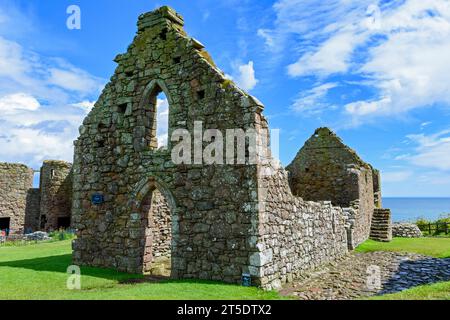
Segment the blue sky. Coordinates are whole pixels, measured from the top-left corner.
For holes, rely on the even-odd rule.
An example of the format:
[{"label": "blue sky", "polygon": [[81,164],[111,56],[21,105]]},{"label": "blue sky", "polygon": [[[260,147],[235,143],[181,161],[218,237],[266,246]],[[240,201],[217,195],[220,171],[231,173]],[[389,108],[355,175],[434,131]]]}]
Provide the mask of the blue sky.
[{"label": "blue sky", "polygon": [[[169,4],[184,16],[186,31],[205,45],[219,67],[242,87],[262,101],[271,127],[280,129],[280,159],[286,166],[317,127],[329,126],[366,160],[382,171],[384,196],[411,196],[450,197],[450,0],[365,1],[331,0],[325,1],[295,0],[264,1],[260,0],[171,1],[115,0],[78,1],[52,0],[2,0],[0,5],[0,161],[25,163],[37,169],[44,158],[72,160],[72,142],[77,136],[78,127],[115,69],[114,56],[125,51],[134,37],[138,14]],[[81,30],[70,30],[66,27],[67,7],[74,4],[81,8]]]}]

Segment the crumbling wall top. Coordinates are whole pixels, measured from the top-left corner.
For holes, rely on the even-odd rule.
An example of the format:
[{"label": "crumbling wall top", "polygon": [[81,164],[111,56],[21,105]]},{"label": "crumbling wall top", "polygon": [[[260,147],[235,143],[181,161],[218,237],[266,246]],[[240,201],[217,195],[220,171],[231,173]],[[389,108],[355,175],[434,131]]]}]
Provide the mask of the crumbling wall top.
[{"label": "crumbling wall top", "polygon": [[17,163],[8,163],[0,162],[0,170],[4,171],[15,170],[25,170],[23,171],[30,170],[30,168],[29,167],[23,164]]},{"label": "crumbling wall top", "polygon": [[163,6],[158,9],[157,10],[140,15],[138,21],[138,31],[143,31],[148,28],[164,22],[168,20],[171,22],[176,24],[180,26],[184,26],[184,20],[182,16],[178,14],[175,10],[167,6]]},{"label": "crumbling wall top", "polygon": [[341,149],[346,152],[347,156],[347,160],[352,162],[353,164],[372,169],[372,166],[360,158],[360,156],[351,148],[344,143],[342,139],[333,132],[330,128],[326,127],[322,127],[317,129],[310,139],[307,140],[303,148],[299,152],[298,157],[302,150],[321,149]]}]

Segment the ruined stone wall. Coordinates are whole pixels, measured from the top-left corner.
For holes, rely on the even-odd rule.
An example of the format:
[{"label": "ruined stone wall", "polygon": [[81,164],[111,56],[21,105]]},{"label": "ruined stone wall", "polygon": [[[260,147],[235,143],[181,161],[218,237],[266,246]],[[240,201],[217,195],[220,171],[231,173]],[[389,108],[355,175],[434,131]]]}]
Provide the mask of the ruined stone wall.
[{"label": "ruined stone wall", "polygon": [[354,223],[350,241],[355,246],[369,238],[371,221],[375,204],[374,187],[380,180],[373,181],[373,168],[358,157],[355,151],[346,146],[329,128],[319,128],[299,152],[291,164],[287,167],[291,189],[293,194],[309,201],[331,201],[334,205],[344,207],[354,206],[358,209],[357,214],[354,218]]},{"label": "ruined stone wall", "polygon": [[25,232],[32,232],[39,231],[40,229],[40,189],[36,188],[28,189],[27,197],[25,217]]},{"label": "ruined stone wall", "polygon": [[344,209],[332,206],[331,202],[308,202],[292,195],[289,188],[287,172],[280,167],[261,174],[259,184],[260,207],[259,226],[260,233],[257,246],[258,252],[253,255],[251,271],[252,275],[260,279],[260,285],[267,289],[278,289],[283,284],[290,281],[306,271],[319,267],[323,264],[337,259],[348,252],[347,237],[347,215]]},{"label": "ruined stone wall", "polygon": [[[119,55],[115,60],[118,64],[116,71],[80,130],[80,136],[75,143],[73,221],[78,231],[74,246],[74,264],[110,267],[129,272],[143,272],[147,263],[149,231],[144,199],[157,188],[168,201],[172,217],[172,276],[176,278],[196,278],[240,282],[242,273],[248,270],[250,255],[256,251],[254,238],[257,234],[257,165],[225,165],[191,164],[177,165],[172,162],[171,154],[177,141],[170,142],[167,149],[156,149],[156,95],[163,90],[169,101],[169,138],[175,129],[182,129],[194,138],[194,121],[202,121],[203,129],[217,129],[221,131],[238,128],[245,130],[256,127],[262,107],[257,100],[241,91],[218,70],[201,44],[184,33],[182,17],[165,7],[139,17],[137,35],[125,54]],[[102,194],[106,202],[96,205],[91,202],[92,194]]]},{"label": "ruined stone wall", "polygon": [[21,234],[24,232],[25,222],[25,217],[28,192],[32,188],[34,172],[34,170],[24,165],[18,164],[0,163],[0,218],[10,218],[10,234]]},{"label": "ruined stone wall", "polygon": [[381,182],[381,174],[379,170],[373,169],[372,174],[373,181],[374,199],[375,207],[378,208],[382,208],[382,201]]},{"label": "ruined stone wall", "polygon": [[41,166],[40,183],[40,189],[41,193],[40,202],[40,214],[41,224],[47,232],[58,229],[58,218],[70,218],[71,214],[72,198],[72,183],[71,164],[63,161],[44,161],[42,168]]}]

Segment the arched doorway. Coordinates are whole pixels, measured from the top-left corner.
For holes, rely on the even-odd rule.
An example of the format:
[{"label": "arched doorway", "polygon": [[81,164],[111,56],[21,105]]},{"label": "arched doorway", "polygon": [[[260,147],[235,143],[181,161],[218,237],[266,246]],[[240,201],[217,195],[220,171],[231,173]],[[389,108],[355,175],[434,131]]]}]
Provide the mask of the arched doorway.
[{"label": "arched doorway", "polygon": [[155,276],[163,276],[167,277],[171,275],[171,262],[173,243],[173,220],[175,205],[173,198],[170,192],[152,179],[142,188],[139,197],[142,196],[139,209],[141,216],[141,227],[143,228],[142,251],[142,267],[143,273]]}]

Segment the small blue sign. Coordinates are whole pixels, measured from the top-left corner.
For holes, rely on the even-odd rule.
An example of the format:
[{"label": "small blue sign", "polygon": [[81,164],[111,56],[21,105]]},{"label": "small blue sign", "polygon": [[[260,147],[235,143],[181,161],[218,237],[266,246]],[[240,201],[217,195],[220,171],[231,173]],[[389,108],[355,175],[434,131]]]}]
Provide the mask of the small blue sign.
[{"label": "small blue sign", "polygon": [[247,273],[243,273],[245,274],[242,274],[242,286],[246,287],[250,287],[251,285],[251,275]]},{"label": "small blue sign", "polygon": [[104,201],[104,196],[101,194],[95,194],[91,196],[93,197],[92,198],[91,200],[94,205],[99,205],[103,203]]}]

